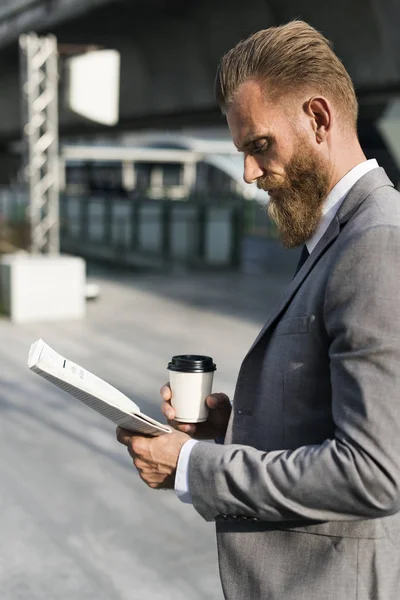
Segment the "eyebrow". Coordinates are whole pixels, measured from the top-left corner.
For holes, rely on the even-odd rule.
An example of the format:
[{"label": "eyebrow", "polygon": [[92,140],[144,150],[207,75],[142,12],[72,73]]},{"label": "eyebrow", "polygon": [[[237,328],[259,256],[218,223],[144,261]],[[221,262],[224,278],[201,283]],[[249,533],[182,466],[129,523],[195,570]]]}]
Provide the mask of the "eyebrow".
[{"label": "eyebrow", "polygon": [[268,142],[272,142],[272,136],[268,134],[263,134],[261,135],[253,136],[248,139],[244,142],[243,146],[241,147],[236,146],[236,147],[239,152],[249,148],[250,146],[254,145],[257,141],[264,140]]}]

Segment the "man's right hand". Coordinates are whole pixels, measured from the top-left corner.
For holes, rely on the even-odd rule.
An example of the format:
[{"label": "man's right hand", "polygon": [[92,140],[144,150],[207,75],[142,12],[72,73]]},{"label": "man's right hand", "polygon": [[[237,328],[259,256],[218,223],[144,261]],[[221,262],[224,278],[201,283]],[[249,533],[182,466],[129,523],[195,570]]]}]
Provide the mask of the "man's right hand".
[{"label": "man's right hand", "polygon": [[168,383],[161,388],[160,393],[164,401],[161,407],[162,412],[166,417],[170,426],[175,429],[186,433],[196,439],[217,439],[225,436],[226,431],[231,411],[231,404],[227,395],[223,393],[214,393],[206,398],[206,403],[209,408],[209,415],[207,421],[195,424],[181,423],[175,420],[175,412],[171,404],[171,400],[172,392]]}]

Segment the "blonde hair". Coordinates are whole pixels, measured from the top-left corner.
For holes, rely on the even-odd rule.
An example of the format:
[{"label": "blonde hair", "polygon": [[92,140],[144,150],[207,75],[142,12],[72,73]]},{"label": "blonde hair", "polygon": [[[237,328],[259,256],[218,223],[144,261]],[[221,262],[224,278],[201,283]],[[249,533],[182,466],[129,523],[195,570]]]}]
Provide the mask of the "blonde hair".
[{"label": "blonde hair", "polygon": [[255,79],[265,83],[267,92],[274,98],[280,94],[307,88],[312,94],[318,93],[326,96],[341,113],[347,124],[357,128],[358,104],[353,83],[343,64],[334,52],[331,43],[319,32],[307,23],[297,20],[281,26],[260,30],[238,44],[222,57],[217,71],[215,89],[217,102],[225,111],[232,102],[241,84],[250,79]]}]

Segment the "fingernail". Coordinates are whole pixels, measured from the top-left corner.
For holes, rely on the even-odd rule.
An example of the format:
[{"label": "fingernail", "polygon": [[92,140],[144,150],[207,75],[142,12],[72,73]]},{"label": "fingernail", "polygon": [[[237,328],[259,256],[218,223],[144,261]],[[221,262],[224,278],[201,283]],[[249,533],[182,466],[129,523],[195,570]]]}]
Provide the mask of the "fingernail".
[{"label": "fingernail", "polygon": [[166,415],[168,419],[172,419],[173,417],[173,413],[172,411],[168,411],[167,410]]}]

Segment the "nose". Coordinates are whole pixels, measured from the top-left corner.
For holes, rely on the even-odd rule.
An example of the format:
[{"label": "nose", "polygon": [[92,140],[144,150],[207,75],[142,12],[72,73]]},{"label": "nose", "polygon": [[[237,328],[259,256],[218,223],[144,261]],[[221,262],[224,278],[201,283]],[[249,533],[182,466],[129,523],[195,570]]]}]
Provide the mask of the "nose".
[{"label": "nose", "polygon": [[246,155],[244,158],[244,167],[243,178],[245,182],[249,184],[255,181],[264,174],[264,170],[260,165],[256,157],[251,155]]}]

